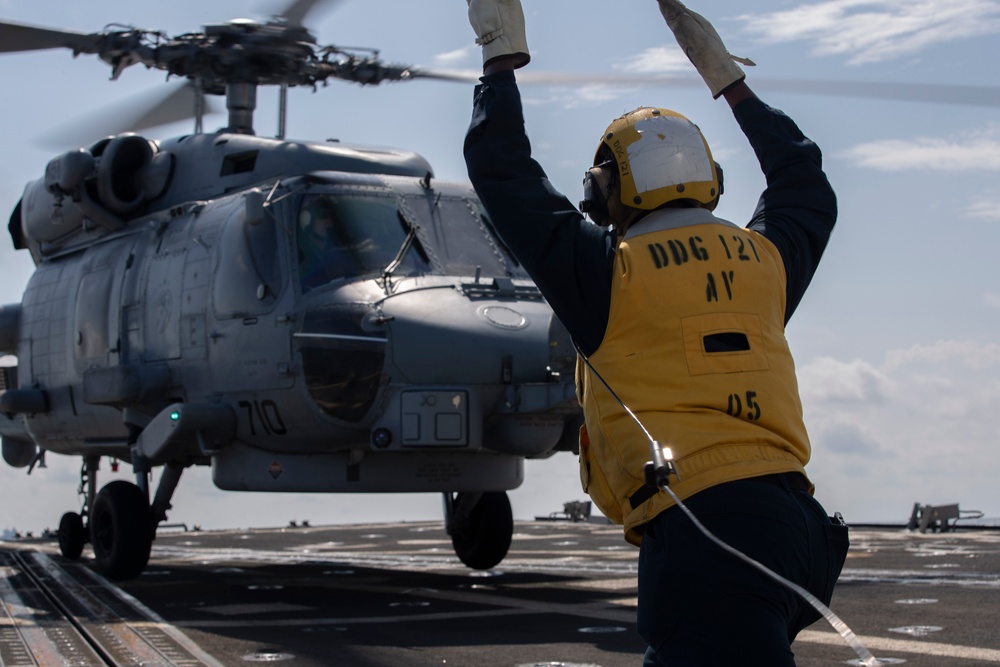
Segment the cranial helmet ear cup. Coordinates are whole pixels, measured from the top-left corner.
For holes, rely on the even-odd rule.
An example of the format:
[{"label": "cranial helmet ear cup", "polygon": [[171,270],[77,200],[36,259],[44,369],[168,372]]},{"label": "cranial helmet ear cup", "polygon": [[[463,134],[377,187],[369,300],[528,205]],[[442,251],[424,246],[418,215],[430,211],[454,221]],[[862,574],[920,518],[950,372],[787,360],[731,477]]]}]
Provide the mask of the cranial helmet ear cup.
[{"label": "cranial helmet ear cup", "polygon": [[579,205],[580,211],[588,215],[598,226],[608,226],[610,222],[607,204],[607,195],[602,188],[594,167],[586,172],[583,181],[583,199]]},{"label": "cranial helmet ear cup", "polygon": [[718,185],[719,189],[718,196],[724,195],[724,185],[723,170],[720,164],[715,160],[714,164],[717,176]]}]

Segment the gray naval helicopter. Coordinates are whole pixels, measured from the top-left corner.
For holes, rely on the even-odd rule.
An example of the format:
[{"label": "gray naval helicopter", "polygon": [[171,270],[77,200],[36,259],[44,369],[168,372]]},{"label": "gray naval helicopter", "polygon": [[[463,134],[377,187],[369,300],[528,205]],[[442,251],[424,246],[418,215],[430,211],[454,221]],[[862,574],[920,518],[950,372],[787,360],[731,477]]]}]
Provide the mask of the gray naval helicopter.
[{"label": "gray naval helicopter", "polygon": [[[270,22],[234,21],[175,37],[131,28],[87,34],[0,22],[2,52],[57,48],[98,55],[118,73],[136,63],[188,79],[195,92],[196,133],[160,142],[126,132],[51,159],[42,177],[28,184],[9,221],[14,248],[30,253],[36,267],[20,303],[0,307],[0,355],[16,355],[17,365],[1,369],[0,434],[4,461],[29,470],[49,453],[81,457],[82,509],[63,514],[57,534],[62,555],[76,560],[89,541],[98,567],[115,580],[140,575],[184,469],[210,465],[214,484],[222,490],[282,492],[433,492],[443,494],[446,526],[459,559],[472,568],[489,569],[504,559],[512,538],[512,512],[506,492],[521,485],[525,460],[575,448],[580,417],[573,386],[574,347],[540,293],[499,238],[469,184],[437,181],[427,160],[411,152],[255,137],[253,123],[257,86],[312,86],[332,78],[367,84],[447,75],[380,62],[377,57],[320,45],[301,22],[313,1],[299,1]],[[205,95],[225,93],[229,126],[213,134],[199,131]],[[136,483],[117,479],[98,489],[100,460],[130,463]]]}]

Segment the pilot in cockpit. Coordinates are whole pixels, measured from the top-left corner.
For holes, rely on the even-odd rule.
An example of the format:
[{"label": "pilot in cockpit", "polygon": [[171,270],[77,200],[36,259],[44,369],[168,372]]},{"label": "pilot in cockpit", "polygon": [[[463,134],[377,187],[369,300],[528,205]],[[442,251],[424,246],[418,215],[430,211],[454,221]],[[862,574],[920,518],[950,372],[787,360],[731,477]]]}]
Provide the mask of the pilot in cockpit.
[{"label": "pilot in cockpit", "polygon": [[304,202],[299,215],[299,262],[301,283],[303,291],[307,291],[348,274],[348,266],[353,266],[356,262],[340,237],[340,227],[335,204],[328,196],[316,196]]}]

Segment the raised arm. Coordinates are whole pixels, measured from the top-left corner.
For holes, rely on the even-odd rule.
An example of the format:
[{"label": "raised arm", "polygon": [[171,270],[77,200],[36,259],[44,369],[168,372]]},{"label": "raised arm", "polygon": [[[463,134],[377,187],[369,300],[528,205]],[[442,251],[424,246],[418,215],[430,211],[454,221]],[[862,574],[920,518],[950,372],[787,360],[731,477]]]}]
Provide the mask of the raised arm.
[{"label": "raised arm", "polygon": [[753,61],[731,55],[719,35],[705,18],[689,9],[678,0],[657,0],[661,12],[679,44],[705,81],[715,98],[724,96],[754,150],[767,184],[748,226],[769,239],[778,249],[783,261],[786,275],[786,322],[794,312],[814,274],[836,221],[837,207],[835,194],[822,168],[822,157],[819,148],[803,134],[789,117],[761,102],[745,82],[745,74],[736,62],[753,66]]},{"label": "raised arm", "polygon": [[575,341],[589,354],[598,348],[606,328],[609,305],[614,236],[586,220],[569,199],[554,189],[541,166],[532,158],[530,142],[526,134],[521,101],[513,70],[527,63],[529,58],[519,0],[471,0],[469,4],[470,21],[483,48],[484,78],[476,90],[473,114],[464,149],[469,177],[499,233],[533,279]]}]

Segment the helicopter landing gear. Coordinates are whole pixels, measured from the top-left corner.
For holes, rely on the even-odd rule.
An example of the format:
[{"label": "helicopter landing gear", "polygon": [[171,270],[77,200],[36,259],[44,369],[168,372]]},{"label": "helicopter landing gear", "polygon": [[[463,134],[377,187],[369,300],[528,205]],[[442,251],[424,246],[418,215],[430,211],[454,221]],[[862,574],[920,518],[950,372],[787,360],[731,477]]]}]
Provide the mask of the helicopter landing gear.
[{"label": "helicopter landing gear", "polygon": [[149,500],[149,461],[137,453],[132,456],[136,478],[136,484],[121,480],[112,481],[97,492],[97,474],[101,457],[85,457],[81,470],[79,492],[83,499],[81,512],[66,512],[59,521],[58,542],[62,555],[69,560],[79,559],[86,544],[91,542],[96,564],[110,579],[123,580],[138,576],[147,565],[157,525],[165,519],[172,495],[186,465],[171,463],[165,464],[152,504]]},{"label": "helicopter landing gear", "polygon": [[167,519],[167,511],[172,508],[170,501],[179,481],[185,466],[178,464],[171,463],[164,465],[156,492],[150,507],[150,518],[155,538],[155,527]]},{"label": "helicopter landing gear", "polygon": [[67,512],[61,518],[58,531],[58,542],[61,554],[69,560],[78,560],[87,541],[87,536],[82,516],[75,512]]},{"label": "helicopter landing gear", "polygon": [[482,493],[444,493],[446,529],[451,538],[457,556],[468,567],[480,570],[490,569],[500,563],[506,555],[511,544],[513,535],[513,520],[510,502],[505,492],[486,492]]},{"label": "helicopter landing gear", "polygon": [[77,560],[81,555],[84,547],[89,540],[87,528],[92,501],[96,493],[97,478],[96,474],[99,468],[99,457],[84,457],[80,473],[80,484],[77,492],[82,496],[83,500],[80,512],[67,512],[61,517],[58,533],[58,542],[61,554],[69,560]]},{"label": "helicopter landing gear", "polygon": [[90,537],[97,566],[113,580],[125,580],[139,575],[147,564],[151,550],[153,534],[149,505],[146,494],[136,485],[122,480],[115,480],[104,486],[94,499],[90,515]]}]

